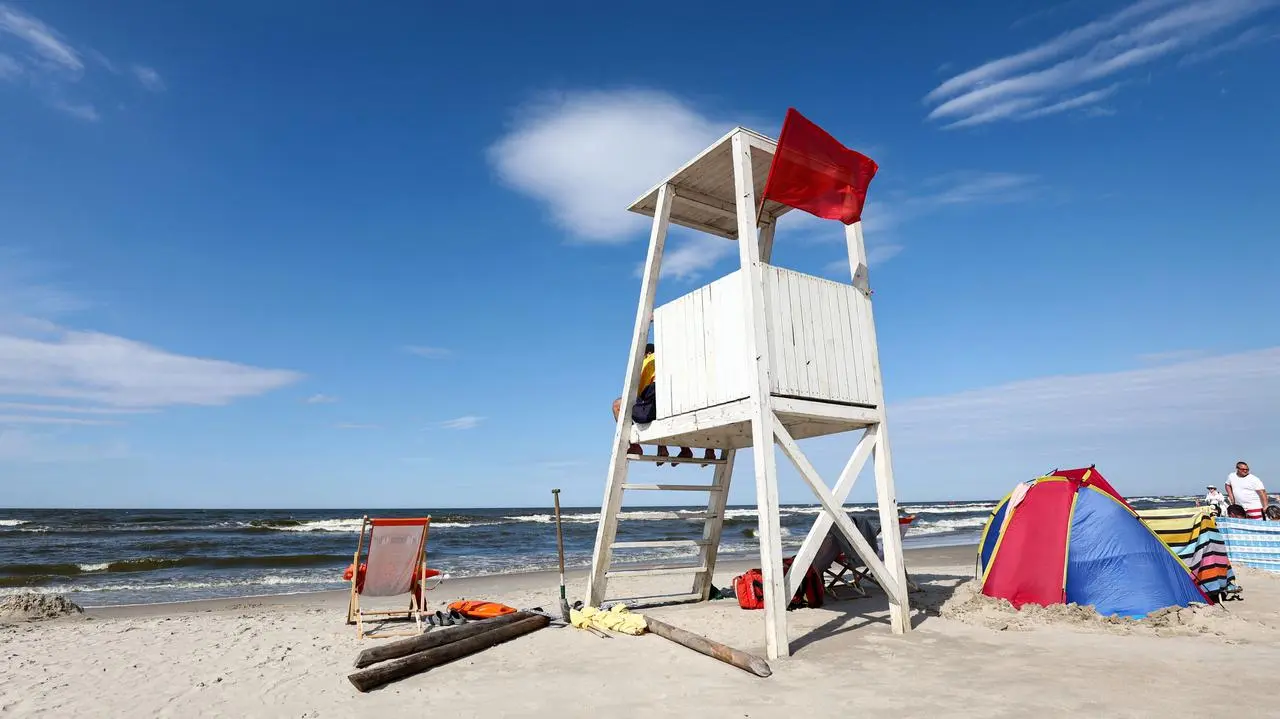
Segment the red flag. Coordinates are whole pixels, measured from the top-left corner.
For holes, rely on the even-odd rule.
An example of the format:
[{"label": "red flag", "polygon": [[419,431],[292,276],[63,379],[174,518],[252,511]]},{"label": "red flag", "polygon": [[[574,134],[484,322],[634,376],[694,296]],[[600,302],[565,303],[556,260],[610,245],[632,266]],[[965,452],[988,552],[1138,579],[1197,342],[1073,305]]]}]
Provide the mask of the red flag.
[{"label": "red flag", "polygon": [[844,146],[793,108],[788,108],[761,200],[772,200],[826,219],[836,219],[847,225],[860,221],[868,186],[879,167],[873,160]]}]

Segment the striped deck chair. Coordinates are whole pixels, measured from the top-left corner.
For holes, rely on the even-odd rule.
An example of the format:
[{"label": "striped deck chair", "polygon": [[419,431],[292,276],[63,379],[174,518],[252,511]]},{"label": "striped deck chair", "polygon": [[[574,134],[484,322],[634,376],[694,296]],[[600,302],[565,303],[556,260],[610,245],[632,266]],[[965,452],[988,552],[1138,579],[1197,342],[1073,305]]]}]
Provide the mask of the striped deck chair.
[{"label": "striped deck chair", "polygon": [[[424,592],[438,585],[440,572],[426,567],[426,546],[430,517],[416,518],[370,518],[362,517],[360,538],[352,563],[343,576],[351,581],[347,624],[357,624],[357,638],[414,635],[422,632],[425,609]],[[365,633],[363,626],[364,620],[376,617],[384,619],[397,618],[411,619],[415,624],[415,631]],[[360,607],[362,597],[393,597],[410,594],[409,610],[373,611]],[[428,587],[426,582],[436,578],[435,585]],[[367,555],[361,562],[362,553]]]},{"label": "striped deck chair", "polygon": [[1155,533],[1188,567],[1203,592],[1214,601],[1237,598],[1240,592],[1228,554],[1228,549],[1217,523],[1224,520],[1213,516],[1208,506],[1141,510],[1137,514]]},{"label": "striped deck chair", "polygon": [[1220,518],[1216,519],[1218,527],[1226,541],[1227,552],[1233,563],[1273,572],[1280,572],[1280,522],[1251,519]]},{"label": "striped deck chair", "polygon": [[[814,567],[822,567],[825,589],[830,594],[836,597],[836,590],[842,587],[849,588],[864,598],[868,594],[863,584],[866,580],[875,583],[875,578],[839,529],[833,526],[815,554]],[[876,551],[877,557],[883,561],[883,550],[879,542],[880,524],[878,519],[850,516],[855,528]],[[899,532],[904,533],[916,516],[899,517]],[[907,575],[908,591],[916,592],[921,590]]]}]

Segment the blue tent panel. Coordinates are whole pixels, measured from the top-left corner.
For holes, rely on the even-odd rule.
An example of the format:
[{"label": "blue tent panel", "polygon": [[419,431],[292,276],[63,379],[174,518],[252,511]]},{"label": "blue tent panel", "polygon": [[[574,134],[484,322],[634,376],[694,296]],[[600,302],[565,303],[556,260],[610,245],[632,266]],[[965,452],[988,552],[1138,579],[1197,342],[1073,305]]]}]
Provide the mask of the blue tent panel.
[{"label": "blue tent panel", "polygon": [[1010,502],[1006,499],[999,504],[988,523],[988,529],[980,550],[980,573],[984,571],[989,563],[996,544],[999,538],[1002,525]]},{"label": "blue tent panel", "polygon": [[1066,600],[1082,605],[1093,605],[1100,614],[1140,618],[1161,608],[1205,601],[1185,567],[1150,529],[1121,504],[1097,489],[1085,486],[1078,493],[1070,530],[1066,582]]}]

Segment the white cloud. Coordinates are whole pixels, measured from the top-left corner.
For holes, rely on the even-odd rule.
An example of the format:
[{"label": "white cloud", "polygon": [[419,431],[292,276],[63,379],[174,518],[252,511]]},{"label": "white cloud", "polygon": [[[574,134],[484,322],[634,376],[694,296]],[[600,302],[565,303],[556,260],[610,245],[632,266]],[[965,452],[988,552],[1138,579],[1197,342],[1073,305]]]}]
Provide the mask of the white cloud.
[{"label": "white cloud", "polygon": [[50,338],[0,334],[0,396],[35,397],[83,400],[124,407],[161,407],[175,405],[221,405],[240,398],[259,395],[297,381],[302,375],[288,370],[264,369],[226,361],[180,355],[121,337],[101,333],[59,329]]},{"label": "white cloud", "polygon": [[414,345],[405,347],[405,351],[418,356],[426,358],[440,358],[447,357],[452,355],[452,351],[446,348],[429,346]]},{"label": "white cloud", "polygon": [[17,402],[0,401],[0,410],[15,411],[99,415],[127,415],[149,413],[156,410],[144,408],[107,407],[64,404],[41,404]]},{"label": "white cloud", "polygon": [[485,418],[478,416],[472,416],[468,415],[440,422],[439,425],[443,428],[457,430],[469,430],[478,427]]},{"label": "white cloud", "polygon": [[[15,81],[19,79],[48,106],[82,121],[97,122],[102,118],[98,106],[75,97],[83,93],[82,87],[92,84],[96,94],[101,95],[107,86],[99,81],[108,80],[118,85],[121,71],[115,63],[100,52],[90,47],[77,47],[54,28],[13,6],[0,3],[0,80]],[[165,89],[164,81],[156,69],[135,63],[129,68],[134,79],[149,91],[158,92]]]},{"label": "white cloud", "polygon": [[949,119],[949,126],[969,126],[1005,120],[1026,119],[1087,107],[1115,94],[1115,86],[1069,95],[1073,88],[1094,83],[1178,53],[1188,53],[1201,44],[1212,40],[1221,32],[1246,21],[1276,4],[1276,0],[1197,0],[1189,2],[1170,0],[1141,0],[1113,14],[1071,30],[1030,49],[991,61],[946,80],[925,96],[925,103],[937,103],[928,116],[933,120]]},{"label": "white cloud", "polygon": [[[671,248],[664,250],[660,271],[660,277],[682,280],[694,280],[731,254],[737,254],[737,242],[706,234],[698,234],[683,238]],[[643,262],[637,269],[637,274],[641,274],[643,270]]]},{"label": "white cloud", "polygon": [[1266,43],[1280,38],[1280,32],[1274,27],[1257,26],[1248,29],[1231,39],[1212,47],[1186,55],[1178,62],[1179,66],[1185,67],[1201,63],[1212,59],[1224,54]]},{"label": "white cloud", "polygon": [[558,94],[522,109],[509,131],[488,149],[488,157],[503,183],[547,205],[556,224],[586,242],[615,243],[628,241],[650,224],[650,220],[625,209],[645,191],[692,158],[736,123],[713,121],[670,94],[645,90],[627,90]]},{"label": "white cloud", "polygon": [[89,122],[98,122],[101,116],[93,105],[85,103],[70,103],[60,100],[56,100],[51,103],[53,107],[75,118]]},{"label": "white cloud", "polygon": [[304,400],[308,404],[323,404],[336,403],[338,399],[332,396],[319,393],[310,396]]},{"label": "white cloud", "polygon": [[1159,352],[1154,352],[1141,354],[1137,358],[1140,362],[1151,364],[1162,364],[1197,359],[1203,357],[1207,354],[1204,350],[1194,349],[1184,349]]},{"label": "white cloud", "polygon": [[166,89],[166,85],[158,72],[153,68],[136,64],[130,67],[134,75],[144,88],[153,92],[159,92]]},{"label": "white cloud", "polygon": [[906,400],[888,405],[895,436],[912,445],[951,443],[1011,442],[1038,439],[1069,441],[1084,437],[1104,440],[1153,432],[1169,433],[1196,427],[1214,426],[1240,432],[1276,424],[1275,407],[1280,406],[1280,347],[1181,361],[1159,366],[1115,372],[1044,377],[941,396]]},{"label": "white cloud", "polygon": [[44,60],[70,72],[78,73],[85,69],[79,53],[66,42],[57,31],[32,16],[26,15],[7,5],[0,5],[0,33],[6,33],[24,42],[27,48]]},{"label": "white cloud", "polygon": [[13,426],[18,425],[37,425],[41,424],[58,425],[81,425],[85,426],[96,425],[108,425],[119,424],[116,421],[75,417],[66,417],[42,415],[8,415],[0,414],[0,426],[5,425]]}]

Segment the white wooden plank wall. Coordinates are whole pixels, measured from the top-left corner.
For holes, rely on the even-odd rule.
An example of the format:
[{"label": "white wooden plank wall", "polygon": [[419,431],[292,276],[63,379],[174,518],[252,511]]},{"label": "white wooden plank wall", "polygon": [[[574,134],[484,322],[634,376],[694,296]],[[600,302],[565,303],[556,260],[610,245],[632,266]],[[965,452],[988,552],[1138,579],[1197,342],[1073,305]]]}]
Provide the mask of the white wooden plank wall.
[{"label": "white wooden plank wall", "polygon": [[[819,400],[873,404],[877,391],[867,331],[869,299],[852,286],[777,267],[767,266],[764,277],[770,311],[766,322],[769,334],[773,393]],[[671,416],[737,400],[749,395],[752,365],[745,352],[746,318],[742,310],[741,272],[736,271],[654,310],[654,336],[658,351],[658,416]]]}]

